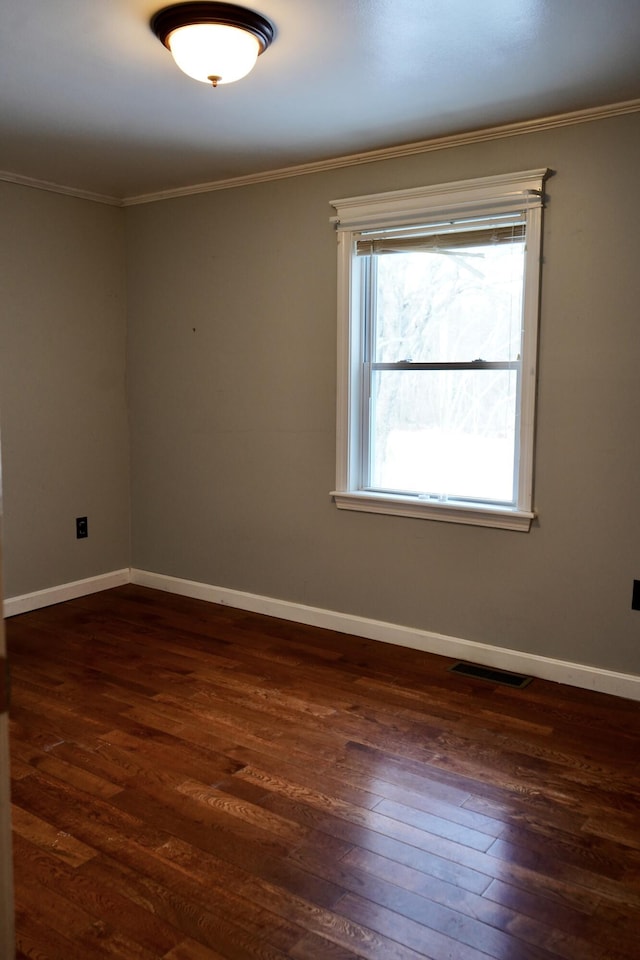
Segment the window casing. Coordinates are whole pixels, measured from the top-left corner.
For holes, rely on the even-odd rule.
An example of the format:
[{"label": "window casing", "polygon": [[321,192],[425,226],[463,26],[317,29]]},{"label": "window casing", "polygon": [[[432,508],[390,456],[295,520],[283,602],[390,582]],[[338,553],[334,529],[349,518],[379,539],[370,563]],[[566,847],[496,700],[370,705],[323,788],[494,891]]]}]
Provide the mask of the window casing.
[{"label": "window casing", "polygon": [[524,530],[532,523],[533,454],[542,206],[546,169],[516,174],[334,201],[338,246],[338,398],[336,504],[339,508]]}]

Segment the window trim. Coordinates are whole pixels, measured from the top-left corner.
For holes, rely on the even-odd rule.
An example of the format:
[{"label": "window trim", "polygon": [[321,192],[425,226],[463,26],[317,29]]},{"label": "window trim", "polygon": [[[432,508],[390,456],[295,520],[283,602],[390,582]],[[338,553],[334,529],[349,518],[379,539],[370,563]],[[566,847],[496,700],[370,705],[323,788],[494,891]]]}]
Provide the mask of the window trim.
[{"label": "window trim", "polygon": [[[528,531],[535,516],[532,506],[537,352],[542,222],[545,180],[551,171],[540,169],[530,171],[331,201],[338,215],[331,219],[336,226],[338,249],[338,351],[336,488],[331,494],[338,508],[365,512],[494,527],[510,530]],[[361,408],[362,324],[351,319],[362,316],[360,284],[352,276],[356,237],[361,231],[413,225],[435,224],[439,221],[519,211],[526,211],[527,254],[523,303],[524,328],[520,412],[518,487],[517,507],[450,501],[365,490],[359,487],[360,455],[362,437]]]}]

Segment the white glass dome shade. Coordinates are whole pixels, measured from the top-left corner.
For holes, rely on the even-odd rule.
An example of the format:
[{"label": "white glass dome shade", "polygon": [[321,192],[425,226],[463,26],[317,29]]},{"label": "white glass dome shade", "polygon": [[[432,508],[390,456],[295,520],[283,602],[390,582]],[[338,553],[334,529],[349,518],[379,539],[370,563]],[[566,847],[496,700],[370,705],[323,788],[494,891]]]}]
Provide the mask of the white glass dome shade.
[{"label": "white glass dome shade", "polygon": [[170,50],[177,65],[186,74],[196,80],[208,83],[223,84],[235,81],[245,76],[253,69],[260,51],[260,44],[255,36],[237,27],[221,24],[192,24],[177,29],[171,33],[168,39]]}]

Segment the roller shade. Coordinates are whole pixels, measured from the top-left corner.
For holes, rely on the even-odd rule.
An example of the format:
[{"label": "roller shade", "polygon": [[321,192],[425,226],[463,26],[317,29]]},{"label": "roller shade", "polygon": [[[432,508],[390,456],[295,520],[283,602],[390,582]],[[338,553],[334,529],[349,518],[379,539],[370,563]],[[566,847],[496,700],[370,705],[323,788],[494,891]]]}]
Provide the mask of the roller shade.
[{"label": "roller shade", "polygon": [[414,252],[445,252],[461,248],[478,247],[499,244],[523,242],[526,234],[524,222],[506,226],[441,233],[431,233],[426,235],[402,236],[367,235],[359,237],[356,241],[356,255],[361,256]]}]

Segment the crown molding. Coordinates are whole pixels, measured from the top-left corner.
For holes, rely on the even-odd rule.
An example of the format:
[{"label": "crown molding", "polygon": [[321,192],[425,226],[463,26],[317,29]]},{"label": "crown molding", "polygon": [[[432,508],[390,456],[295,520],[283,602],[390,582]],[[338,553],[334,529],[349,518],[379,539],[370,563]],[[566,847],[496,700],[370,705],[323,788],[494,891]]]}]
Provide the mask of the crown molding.
[{"label": "crown molding", "polygon": [[118,207],[125,207],[184,197],[323,172],[369,163],[412,156],[455,147],[525,135],[640,112],[640,98],[628,101],[503,125],[486,128],[317,161],[151,193],[121,198],[98,194],[5,171],[0,171],[0,181],[10,182],[34,188]]},{"label": "crown molding", "polygon": [[120,207],[124,205],[124,201],[118,198],[100,194],[64,185],[28,177],[6,171],[0,171],[0,181],[8,182],[41,190],[114,206]]},{"label": "crown molding", "polygon": [[567,113],[446,136],[324,160],[257,173],[127,198],[123,202],[123,206],[130,206],[278,180],[380,161],[405,157],[466,145],[524,135],[633,113],[640,112],[640,98],[629,101]]}]

